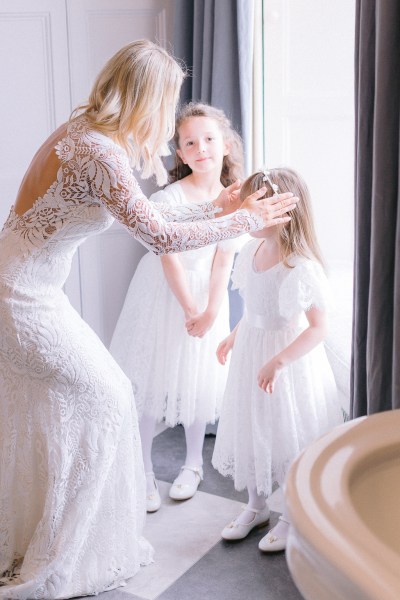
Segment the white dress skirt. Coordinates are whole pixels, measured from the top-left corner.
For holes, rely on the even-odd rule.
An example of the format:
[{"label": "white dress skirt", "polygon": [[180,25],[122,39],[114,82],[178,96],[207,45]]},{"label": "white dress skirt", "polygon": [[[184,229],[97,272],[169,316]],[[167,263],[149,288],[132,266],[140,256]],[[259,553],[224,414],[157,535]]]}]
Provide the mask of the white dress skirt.
[{"label": "white dress skirt", "polygon": [[289,466],[303,448],[334,426],[343,421],[334,378],[322,343],[304,356],[285,367],[277,380],[272,394],[267,394],[258,387],[257,376],[262,366],[291,343],[307,325],[305,311],[313,307],[327,309],[329,305],[329,290],[326,276],[318,263],[302,257],[292,257],[291,262],[294,268],[289,268],[280,263],[266,271],[257,272],[254,267],[254,255],[260,243],[259,239],[248,243],[238,256],[232,278],[234,286],[238,287],[244,300],[245,310],[237,331],[212,462],[214,467],[222,474],[232,478],[236,489],[241,490],[249,485],[256,485],[258,493],[271,494],[275,482],[283,486]]},{"label": "white dress skirt", "polygon": [[[226,291],[219,313],[212,327],[203,338],[190,337],[186,330],[183,310],[169,286],[164,275],[160,258],[149,252],[139,262],[131,283],[111,341],[110,351],[132,383],[139,417],[144,414],[154,417],[160,422],[163,418],[170,427],[180,423],[189,426],[195,419],[212,424],[218,418],[228,371],[227,366],[223,367],[217,362],[216,353],[217,346],[229,333],[229,299]],[[184,267],[189,287],[200,311],[204,310],[208,303],[210,279],[214,256],[218,247],[230,252],[238,245],[236,241],[227,240],[217,244],[183,252],[178,255]],[[151,197],[152,201],[179,205],[187,201],[180,183],[176,182]]]}]

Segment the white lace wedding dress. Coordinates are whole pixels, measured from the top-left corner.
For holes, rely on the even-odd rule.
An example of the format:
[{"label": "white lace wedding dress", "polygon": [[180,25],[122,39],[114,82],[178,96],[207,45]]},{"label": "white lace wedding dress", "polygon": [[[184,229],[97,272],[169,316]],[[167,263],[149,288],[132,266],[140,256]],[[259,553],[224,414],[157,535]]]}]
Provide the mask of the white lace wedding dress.
[{"label": "white lace wedding dress", "polygon": [[104,231],[116,217],[136,238],[157,253],[191,249],[258,228],[263,224],[244,210],[220,219],[212,219],[216,211],[211,203],[178,207],[153,205],[145,198],[132,174],[126,153],[107,137],[91,130],[85,117],[81,116],[71,122],[56,148],[60,164],[56,179],[44,196],[37,199],[31,209],[20,217],[13,209],[0,235],[0,598],[65,598],[98,593],[121,585],[138,570],[139,566],[152,561],[152,548],[141,536],[145,514],[145,484],[135,406],[130,382],[94,333],[72,308],[62,289],[69,272],[74,252],[87,236]]}]

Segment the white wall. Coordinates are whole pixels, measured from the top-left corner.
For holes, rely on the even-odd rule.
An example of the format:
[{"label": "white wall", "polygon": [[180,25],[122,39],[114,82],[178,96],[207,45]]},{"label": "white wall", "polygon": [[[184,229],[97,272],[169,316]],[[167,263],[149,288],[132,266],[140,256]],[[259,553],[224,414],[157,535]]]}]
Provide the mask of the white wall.
[{"label": "white wall", "polygon": [[[15,199],[22,177],[38,147],[55,128],[68,119],[72,109],[87,98],[94,78],[107,59],[125,44],[135,39],[149,38],[165,46],[171,46],[174,0],[0,0],[0,79],[2,86],[0,97],[0,113],[2,117],[0,153],[0,223],[4,222]],[[146,250],[118,224],[114,224],[108,231],[85,242],[75,257],[72,271],[66,285],[66,290],[73,304],[104,342],[108,345],[132,275],[140,258]],[[156,189],[154,181],[147,180],[142,186],[147,195]]]},{"label": "white wall", "polygon": [[311,192],[319,241],[328,263],[335,261],[352,261],[354,216],[353,200],[354,146],[353,90],[354,86],[353,65],[354,57],[355,0],[264,0],[265,62],[265,76],[266,162],[269,167],[284,165],[291,166],[299,171],[308,183]]}]

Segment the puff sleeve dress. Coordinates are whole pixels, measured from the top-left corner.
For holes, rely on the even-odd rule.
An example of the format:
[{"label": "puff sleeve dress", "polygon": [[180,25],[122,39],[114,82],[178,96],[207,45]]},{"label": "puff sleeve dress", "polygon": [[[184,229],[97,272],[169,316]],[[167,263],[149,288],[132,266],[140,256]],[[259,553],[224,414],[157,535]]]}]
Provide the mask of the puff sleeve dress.
[{"label": "puff sleeve dress", "polygon": [[307,325],[305,312],[312,307],[328,309],[330,301],[328,283],[322,268],[318,263],[303,257],[291,257],[291,269],[280,263],[263,272],[256,272],[254,265],[254,257],[261,240],[252,240],[242,250],[238,257],[232,277],[233,285],[239,288],[245,304],[244,315],[237,330],[212,462],[220,473],[233,479],[236,489],[243,490],[249,482],[255,482],[258,492],[270,496],[274,482],[283,485],[289,465],[306,445],[343,420],[333,375],[322,343],[305,355],[284,368],[277,380],[272,394],[267,394],[258,386],[257,377],[260,367],[290,344]]}]

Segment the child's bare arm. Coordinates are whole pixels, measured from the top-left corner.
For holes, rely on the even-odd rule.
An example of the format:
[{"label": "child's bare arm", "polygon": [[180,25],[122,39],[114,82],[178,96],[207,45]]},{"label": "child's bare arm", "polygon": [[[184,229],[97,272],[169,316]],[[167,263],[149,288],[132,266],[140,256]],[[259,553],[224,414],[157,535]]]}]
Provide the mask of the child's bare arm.
[{"label": "child's bare arm", "polygon": [[258,384],[262,389],[268,393],[272,393],[277,379],[284,367],[308,353],[320,343],[321,343],[326,335],[327,327],[327,321],[326,312],[317,308],[312,308],[305,312],[309,325],[296,339],[261,368],[258,375]]},{"label": "child's bare arm", "polygon": [[226,251],[221,248],[217,248],[214,257],[210,280],[209,295],[208,303],[206,309],[201,313],[188,320],[186,325],[189,335],[196,337],[203,337],[207,331],[211,328],[218,314],[227,289],[233,262],[234,254],[233,250]]},{"label": "child's bare arm", "polygon": [[186,273],[182,264],[179,258],[179,256],[171,254],[172,255],[164,255],[160,257],[165,277],[169,286],[182,308],[186,320],[197,313],[197,306],[189,288]]}]

